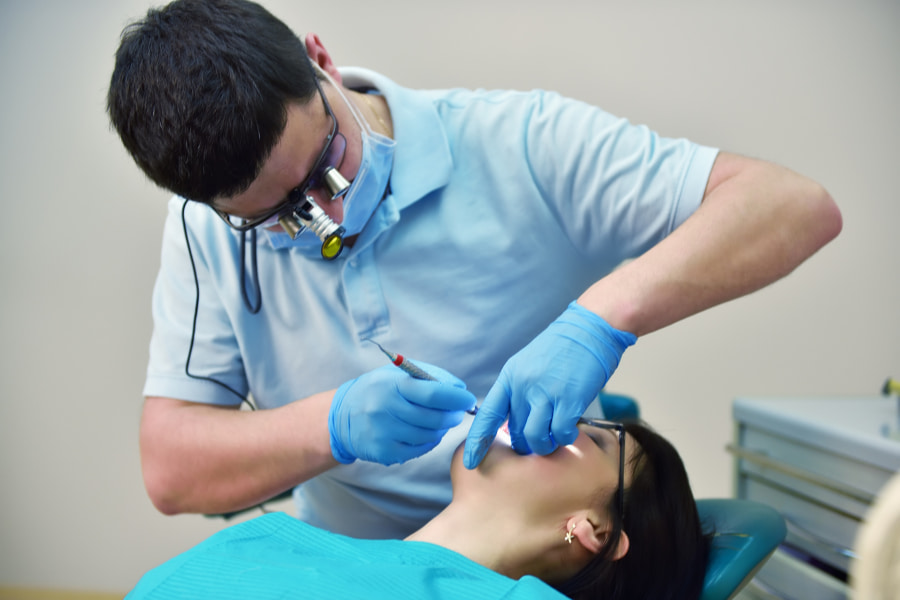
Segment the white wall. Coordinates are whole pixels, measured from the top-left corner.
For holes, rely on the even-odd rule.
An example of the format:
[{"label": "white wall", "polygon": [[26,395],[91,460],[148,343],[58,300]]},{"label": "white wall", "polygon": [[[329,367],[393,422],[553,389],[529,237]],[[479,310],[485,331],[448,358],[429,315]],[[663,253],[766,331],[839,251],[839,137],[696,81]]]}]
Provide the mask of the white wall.
[{"label": "white wall", "polygon": [[[839,202],[846,220],[843,235],[791,276],[772,287],[642,339],[627,355],[610,387],[640,397],[646,418],[673,439],[682,452],[699,496],[730,494],[730,462],[723,448],[731,435],[730,400],[740,395],[874,394],[887,375],[900,376],[900,204],[898,197],[900,118],[900,4],[888,0],[715,3],[697,0],[608,3],[587,0],[408,2],[396,0],[299,3],[295,0],[267,0],[266,5],[299,32],[317,31],[338,63],[370,66],[411,87],[543,87],[585,100],[668,134],[776,161],[821,181]],[[0,0],[0,169],[2,290],[0,387],[0,584],[124,591],[147,569],[202,539],[222,524],[196,516],[162,517],[148,503],[141,484],[136,436],[150,329],[149,303],[167,194],[146,183],[107,125],[103,99],[121,26],[150,6],[148,0]]]}]

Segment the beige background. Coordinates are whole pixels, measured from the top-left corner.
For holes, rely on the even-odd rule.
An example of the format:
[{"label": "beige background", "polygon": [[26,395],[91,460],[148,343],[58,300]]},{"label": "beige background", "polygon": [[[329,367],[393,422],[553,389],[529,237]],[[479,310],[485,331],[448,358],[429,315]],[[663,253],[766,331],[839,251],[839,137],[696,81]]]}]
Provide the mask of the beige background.
[{"label": "beige background", "polygon": [[[773,0],[603,3],[597,1],[309,2],[267,0],[266,5],[299,32],[318,31],[338,63],[370,66],[411,87],[550,87],[671,135],[777,161],[823,182],[839,202],[845,218],[844,234],[795,273],[775,286],[642,339],[628,354],[609,387],[639,396],[646,417],[676,442],[687,462],[698,496],[730,494],[730,462],[723,448],[731,434],[730,401],[740,395],[875,394],[887,375],[900,376],[900,203],[898,197],[900,118],[900,4],[887,0],[777,2]],[[120,28],[151,5],[145,0],[0,0],[0,197],[2,201],[2,359],[0,379],[0,586],[35,586],[119,592],[129,589],[143,572],[222,526],[198,516],[162,517],[145,497],[140,476],[136,434],[151,321],[149,307],[167,195],[144,180],[108,127],[104,111],[105,92]]]}]

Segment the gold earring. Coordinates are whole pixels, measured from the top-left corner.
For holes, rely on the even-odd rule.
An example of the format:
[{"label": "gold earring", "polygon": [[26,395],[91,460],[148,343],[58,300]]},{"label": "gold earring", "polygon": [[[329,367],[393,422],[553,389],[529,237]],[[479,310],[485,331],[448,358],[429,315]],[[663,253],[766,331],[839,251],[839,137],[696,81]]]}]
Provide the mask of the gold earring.
[{"label": "gold earring", "polygon": [[575,525],[573,524],[569,530],[567,532],[565,536],[565,541],[569,543],[570,544],[572,544],[574,538],[573,533],[575,529]]}]

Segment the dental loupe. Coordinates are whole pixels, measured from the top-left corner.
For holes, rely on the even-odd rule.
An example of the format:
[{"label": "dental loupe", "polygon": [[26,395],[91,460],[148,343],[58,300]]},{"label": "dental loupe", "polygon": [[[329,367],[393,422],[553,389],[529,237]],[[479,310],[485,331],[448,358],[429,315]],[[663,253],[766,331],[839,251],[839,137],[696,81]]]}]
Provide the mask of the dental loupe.
[{"label": "dental loupe", "polygon": [[[325,260],[333,260],[339,255],[344,246],[343,237],[345,230],[342,226],[334,222],[315,201],[312,196],[307,194],[302,201],[294,205],[284,214],[279,217],[278,222],[286,232],[295,240],[305,228],[309,229],[322,241],[321,254]],[[345,179],[337,169],[330,167],[323,175],[323,187],[328,191],[332,200],[342,197],[350,187],[350,182]]]}]

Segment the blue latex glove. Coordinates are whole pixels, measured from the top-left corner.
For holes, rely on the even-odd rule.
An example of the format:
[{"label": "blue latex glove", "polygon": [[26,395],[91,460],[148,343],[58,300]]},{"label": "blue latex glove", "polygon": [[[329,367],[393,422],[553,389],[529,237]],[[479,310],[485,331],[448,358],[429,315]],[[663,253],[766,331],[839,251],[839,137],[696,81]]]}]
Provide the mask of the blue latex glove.
[{"label": "blue latex glove", "polygon": [[386,465],[401,463],[424,454],[437,446],[448,430],[462,422],[464,411],[475,406],[476,400],[462,381],[440,368],[417,361],[417,365],[439,381],[418,380],[393,365],[387,365],[367,373],[340,386],[334,396],[329,413],[329,430],[332,453],[338,461],[347,464],[359,459]]},{"label": "blue latex glove", "polygon": [[495,383],[487,394],[469,431],[465,445],[464,464],[469,469],[475,468],[482,460],[501,425],[509,418],[508,426],[514,450],[524,454],[534,452],[543,455],[550,453],[559,445],[572,444],[578,435],[577,421],[614,372],[625,349],[636,342],[636,335],[615,329],[596,314],[572,302],[564,312],[532,341],[507,361]]}]

